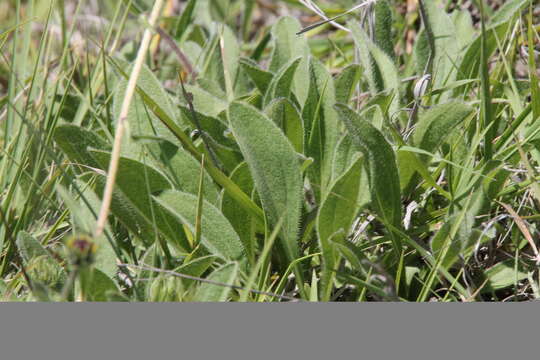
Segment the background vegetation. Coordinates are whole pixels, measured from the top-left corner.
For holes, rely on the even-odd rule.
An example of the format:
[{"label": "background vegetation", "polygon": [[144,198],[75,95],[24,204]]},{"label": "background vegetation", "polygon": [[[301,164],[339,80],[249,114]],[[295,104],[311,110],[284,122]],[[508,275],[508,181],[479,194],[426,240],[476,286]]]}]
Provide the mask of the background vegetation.
[{"label": "background vegetation", "polygon": [[[303,28],[363,4],[359,0],[325,1],[213,0],[165,1],[157,25],[151,27],[153,0],[55,0],[2,0],[0,9],[0,298],[4,301],[522,301],[539,298],[540,166],[539,5],[533,0],[494,1],[398,0],[368,1],[351,13],[297,35]],[[130,78],[137,85],[126,116],[127,128],[119,147],[113,143],[122,125],[122,110]],[[102,231],[98,220],[107,178],[116,180],[109,212]],[[111,178],[110,160],[119,155],[117,178]],[[138,78],[132,64],[146,56]],[[143,32],[154,34],[146,48]]]}]

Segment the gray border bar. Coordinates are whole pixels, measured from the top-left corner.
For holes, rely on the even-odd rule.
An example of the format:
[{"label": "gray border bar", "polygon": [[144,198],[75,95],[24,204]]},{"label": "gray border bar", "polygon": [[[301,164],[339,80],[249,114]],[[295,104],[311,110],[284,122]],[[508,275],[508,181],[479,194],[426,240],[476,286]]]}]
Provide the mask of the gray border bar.
[{"label": "gray border bar", "polygon": [[53,359],[57,360],[70,359],[131,359],[239,359],[379,359],[383,360],[422,359],[512,359],[530,355],[526,358],[538,358],[537,344],[539,339],[540,302],[515,304],[406,304],[371,303],[295,304],[121,304],[26,304],[12,303],[0,304],[0,359],[11,360]]}]

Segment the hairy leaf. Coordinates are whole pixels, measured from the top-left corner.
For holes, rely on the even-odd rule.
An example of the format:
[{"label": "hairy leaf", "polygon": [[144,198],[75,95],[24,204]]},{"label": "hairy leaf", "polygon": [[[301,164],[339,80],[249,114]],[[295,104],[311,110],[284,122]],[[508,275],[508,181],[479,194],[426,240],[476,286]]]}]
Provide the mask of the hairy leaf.
[{"label": "hairy leaf", "polygon": [[274,49],[271,60],[269,70],[275,73],[281,69],[285,64],[298,57],[302,57],[298,70],[295,76],[293,88],[295,94],[302,106],[308,97],[308,90],[305,85],[309,82],[309,57],[310,51],[306,39],[295,34],[302,28],[297,19],[292,17],[281,17],[272,28],[272,35],[274,39]]},{"label": "hairy leaf", "polygon": [[[203,245],[213,254],[229,260],[241,259],[245,254],[245,250],[240,239],[229,222],[219,210],[207,201],[203,201],[201,227],[201,240]],[[192,233],[195,233],[198,200],[197,196],[179,191],[169,190],[153,198],[172,215],[188,227]]]},{"label": "hairy leaf", "polygon": [[351,167],[341,177],[336,180],[327,196],[322,202],[317,219],[317,230],[319,237],[320,246],[323,254],[323,273],[321,281],[322,289],[322,300],[327,301],[330,296],[333,275],[336,269],[336,253],[330,239],[335,232],[342,230],[348,232],[355,216],[358,205],[357,203],[363,160],[362,158],[358,158]]},{"label": "hairy leaf", "polygon": [[296,152],[302,154],[304,145],[303,143],[304,139],[304,132],[302,119],[298,110],[292,102],[285,98],[278,98],[273,101],[265,108],[265,112],[274,122],[279,127],[280,127],[293,146]]},{"label": "hairy leaf", "polygon": [[392,148],[381,133],[368,122],[360,117],[358,114],[346,106],[338,103],[336,107],[341,119],[345,124],[354,143],[364,155],[367,163],[369,181],[372,199],[372,204],[374,208],[383,221],[398,228],[401,228],[401,201],[398,170],[396,164],[396,159],[395,154]]},{"label": "hairy leaf", "polygon": [[229,118],[232,130],[248,165],[250,169],[265,212],[272,226],[276,225],[281,218],[283,218],[282,232],[283,236],[283,247],[289,260],[294,260],[298,255],[297,237],[301,211],[300,207],[302,198],[303,181],[297,156],[292,146],[278,127],[263,114],[251,106],[234,101],[229,108]]},{"label": "hairy leaf", "polygon": [[213,272],[207,279],[211,281],[222,284],[224,285],[218,285],[207,283],[202,283],[199,288],[195,296],[194,300],[200,302],[223,302],[227,300],[230,294],[232,289],[229,285],[234,285],[234,282],[238,275],[239,267],[237,263],[233,262],[222,266]]}]

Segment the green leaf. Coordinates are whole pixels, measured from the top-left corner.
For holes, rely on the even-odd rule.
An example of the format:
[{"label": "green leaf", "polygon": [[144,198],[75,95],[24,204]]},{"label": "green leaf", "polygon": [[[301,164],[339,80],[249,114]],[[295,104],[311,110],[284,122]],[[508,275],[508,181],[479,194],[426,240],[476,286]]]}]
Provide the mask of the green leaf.
[{"label": "green leaf", "polygon": [[204,6],[200,11],[204,13],[210,13],[207,15],[211,15],[211,18],[217,21],[221,22],[225,22],[229,16],[228,11],[230,9],[232,1],[230,0],[222,0],[218,1],[205,1]]},{"label": "green leaf", "polygon": [[517,12],[523,8],[528,4],[531,3],[531,0],[512,0],[510,1],[505,1],[501,7],[497,11],[490,20],[488,25],[491,27],[497,26],[503,23],[510,21]]},{"label": "green leaf", "polygon": [[281,129],[293,146],[296,152],[302,154],[304,145],[303,143],[304,139],[304,132],[302,119],[298,110],[292,102],[285,98],[279,98],[274,100],[265,108],[265,112],[269,118],[273,120],[276,125]]},{"label": "green leaf", "polygon": [[[101,203],[96,194],[87,186],[83,182],[76,180],[75,184],[80,190],[81,196],[76,196],[63,187],[59,184],[56,185],[56,191],[61,197],[69,211],[71,216],[72,230],[73,234],[92,234],[97,225],[97,215],[100,209]],[[113,240],[113,235],[108,226],[105,226],[105,233],[98,237],[93,237],[92,240],[97,246],[97,250],[95,255],[94,266],[108,276],[113,277],[117,271],[117,258],[115,250],[109,241],[106,235]]]},{"label": "green leaf", "polygon": [[[157,136],[168,140],[174,142],[175,138],[168,128],[156,117],[150,108],[148,108],[141,94],[137,93],[133,98],[128,113],[127,118],[129,125],[130,134],[133,136]],[[171,119],[178,119],[178,113],[173,105],[170,97],[152,71],[145,64],[141,70],[137,83],[137,87],[139,88],[161,108]],[[114,120],[117,121],[121,112],[121,108],[127,86],[128,79],[124,77],[120,81],[114,94],[113,105]],[[127,146],[123,146],[123,154],[135,157],[131,150],[139,147],[135,145],[128,145],[130,139],[126,137],[125,142]],[[122,61],[120,65],[128,66],[128,64]],[[185,127],[184,123],[181,127]]]},{"label": "green leaf", "polygon": [[255,62],[250,59],[242,58],[240,61],[241,66],[247,73],[252,81],[262,94],[265,94],[274,76],[273,72],[266,71],[260,68]]},{"label": "green leaf", "polygon": [[290,262],[298,257],[297,237],[301,213],[301,205],[303,190],[303,182],[300,167],[296,153],[288,140],[278,127],[263,114],[251,106],[234,101],[229,108],[229,118],[232,130],[248,165],[250,169],[266,215],[270,220],[271,226],[275,226],[280,218],[284,217],[282,229],[283,239],[282,245]]},{"label": "green leaf", "polygon": [[395,59],[394,46],[392,32],[393,21],[392,16],[392,8],[387,0],[380,0],[375,3],[375,42],[384,52],[391,59]]},{"label": "green leaf", "polygon": [[342,256],[349,262],[352,269],[357,270],[361,270],[362,268],[361,260],[365,257],[364,256],[357,246],[351,242],[347,240],[345,230],[340,230],[334,234],[330,237],[329,241]]},{"label": "green leaf", "polygon": [[361,154],[353,142],[349,134],[344,134],[338,142],[334,156],[333,162],[333,173],[332,180],[335,180],[343,174],[350,166],[354,162],[354,158],[357,154]]},{"label": "green leaf", "polygon": [[341,73],[337,77],[335,81],[336,102],[339,103],[347,104],[350,100],[362,75],[361,66],[357,64],[352,64],[343,69]]},{"label": "green leaf", "polygon": [[523,266],[519,265],[516,270],[515,261],[516,260],[510,259],[505,261],[498,263],[492,267],[484,271],[484,275],[488,280],[488,287],[483,288],[483,292],[490,291],[495,291],[509,287],[515,285],[517,281],[520,281],[527,278],[527,272],[523,268]]},{"label": "green leaf", "polygon": [[[227,95],[225,91],[221,88],[220,84],[212,79],[205,78],[199,75],[196,79],[196,83],[202,90],[206,91],[213,96],[220,99],[225,100],[227,99]],[[183,95],[179,95],[182,97],[183,99]]]},{"label": "green leaf", "polygon": [[[461,123],[474,112],[474,108],[460,102],[451,102],[449,103],[436,106],[421,114],[418,124],[413,135],[413,144],[421,149],[431,153],[435,152],[438,148],[454,130]],[[402,189],[408,188],[414,184],[413,180],[417,172],[421,174],[427,182],[434,184],[426,168],[429,164],[429,156],[423,155],[418,156],[407,151],[401,150],[398,153],[398,159],[400,174],[400,185]]]},{"label": "green leaf", "polygon": [[28,277],[32,295],[41,301],[51,301],[51,297],[55,296],[61,291],[63,286],[66,283],[67,275],[66,271],[59,261],[49,254],[45,255],[41,255],[31,258],[28,262],[24,262],[25,272]]},{"label": "green leaf", "polygon": [[[143,163],[133,159],[125,157],[121,157],[119,162],[117,178],[116,179],[116,185],[124,190],[130,188],[130,192],[138,192],[139,197],[142,198],[145,192],[154,193],[163,190],[171,188],[171,183],[160,171],[156,169],[150,164],[143,164]],[[100,164],[102,169],[108,169],[108,165],[111,157],[111,153],[104,151],[91,149],[89,152],[97,159]],[[146,183],[142,180],[146,178],[148,179]]]},{"label": "green leaf", "polygon": [[452,131],[458,125],[474,112],[474,108],[461,102],[452,102],[436,106],[430,109],[421,115],[413,136],[413,143],[420,148],[429,152],[435,151]]},{"label": "green leaf", "polygon": [[[253,228],[255,225],[255,220],[250,212],[238,206],[235,200],[226,192],[224,192],[221,204],[222,211],[225,216],[229,220],[236,231],[245,247],[250,261],[253,261],[255,256],[255,237],[253,233]],[[236,167],[230,176],[231,180],[241,188],[244,193],[248,194],[252,194],[254,187],[253,180],[248,165],[244,162]]]},{"label": "green leaf", "polygon": [[[207,256],[199,257],[174,269],[174,272],[195,277],[199,277],[203,275],[216,260],[219,257],[212,255]],[[182,279],[183,283],[186,288],[190,286],[194,281],[189,279]]]},{"label": "green leaf", "polygon": [[[454,130],[461,123],[474,112],[473,108],[461,102],[451,102],[449,103],[436,106],[421,114],[418,124],[413,135],[413,144],[419,148],[430,153],[435,152],[438,148]],[[400,185],[403,190],[413,186],[416,173],[419,172],[425,180],[433,186],[437,187],[427,169],[429,162],[429,156],[425,155],[417,155],[405,150],[398,150],[398,158],[400,177]]]},{"label": "green leaf", "polygon": [[[236,81],[238,75],[240,54],[240,46],[236,37],[236,34],[227,26],[221,25],[218,26],[220,34],[220,53],[223,65],[223,69],[225,85],[225,89],[231,100],[234,96],[233,92]],[[231,88],[228,88],[229,84]]]},{"label": "green leaf", "polygon": [[[111,210],[120,221],[147,245],[151,244],[157,237],[161,233],[176,246],[185,251],[190,248],[187,240],[182,235],[181,224],[173,217],[160,211],[152,199],[152,195],[157,194],[172,187],[172,185],[162,173],[150,165],[125,157],[120,157],[115,189],[111,206]],[[100,163],[103,169],[107,169],[110,159],[110,153],[101,151],[93,150],[92,154]],[[103,193],[105,182],[105,176],[97,174],[95,192],[100,198]]]},{"label": "green leaf", "polygon": [[192,20],[193,11],[195,8],[196,3],[197,5],[197,0],[190,0],[185,6],[177,24],[175,36],[178,40],[182,38]]},{"label": "green leaf", "polygon": [[222,90],[226,92],[232,99],[233,96],[232,91],[233,91],[236,78],[238,74],[240,53],[239,45],[235,35],[229,27],[223,24],[215,24],[215,33],[205,49],[206,58],[205,59],[205,67],[200,75],[219,84]]},{"label": "green leaf", "polygon": [[369,39],[358,22],[351,22],[353,38],[357,47],[359,47],[362,64],[364,68],[364,74],[368,79],[372,95],[374,95],[382,91],[393,92],[394,95],[390,109],[391,114],[398,114],[400,109],[400,103],[401,83],[397,67],[391,58],[385,52]]},{"label": "green leaf", "polygon": [[264,53],[268,45],[272,39],[272,35],[271,32],[267,32],[257,43],[256,47],[255,48],[252,52],[250,56],[250,59],[256,62],[260,60]]},{"label": "green leaf", "polygon": [[447,270],[458,260],[460,255],[463,255],[463,251],[467,247],[474,223],[474,217],[466,213],[464,218],[458,215],[451,216],[450,218],[446,219],[443,225],[435,235],[430,243],[431,249],[434,257],[439,259],[440,265]]},{"label": "green leaf", "polygon": [[269,68],[271,72],[275,73],[281,69],[285,64],[298,57],[302,57],[298,70],[295,76],[293,88],[295,94],[302,106],[308,97],[308,90],[305,85],[309,82],[309,60],[310,50],[308,46],[307,41],[304,37],[297,36],[296,33],[301,30],[301,25],[296,18],[286,16],[280,18],[272,28],[272,34],[274,41],[274,47]]},{"label": "green leaf", "polygon": [[[453,132],[458,125],[474,112],[474,108],[463,103],[454,101],[446,104],[438,105],[421,114],[418,124],[413,135],[412,141],[415,146],[430,153],[435,152]],[[428,155],[417,155],[405,150],[398,150],[398,161],[400,173],[400,183],[402,189],[410,188],[415,183],[413,180],[417,172],[432,186],[439,188],[440,192],[443,192],[432,178],[427,168],[430,158]]]},{"label": "green leaf", "polygon": [[288,98],[291,92],[291,86],[292,86],[295,74],[298,67],[302,58],[296,58],[291,61],[283,66],[277,73],[272,80],[264,97],[263,102],[264,106],[267,106],[273,99],[282,97]]},{"label": "green leaf", "polygon": [[322,202],[317,219],[317,230],[319,237],[320,245],[323,255],[323,274],[321,278],[322,300],[325,301],[329,300],[332,288],[332,280],[336,266],[336,254],[333,244],[329,241],[333,234],[342,229],[347,233],[350,229],[352,223],[355,217],[358,206],[357,201],[359,190],[363,159],[358,157],[353,164],[341,177],[336,180],[327,196]]},{"label": "green leaf", "polygon": [[[215,206],[204,200],[202,209],[201,232],[201,241],[203,246],[209,250],[211,254],[217,255],[225,259],[232,260],[241,259],[245,254],[245,249],[240,239],[229,222],[221,212]],[[195,233],[195,225],[196,221],[198,200],[197,196],[179,191],[169,190],[153,198],[172,215],[188,227],[192,233]]]},{"label": "green leaf", "polygon": [[95,168],[100,166],[88,151],[88,148],[101,149],[105,150],[109,147],[107,143],[95,133],[74,125],[66,125],[57,126],[54,133],[54,140],[71,161],[83,165]]},{"label": "green leaf", "polygon": [[192,123],[193,128],[197,128],[197,124],[193,122],[194,120],[193,116],[195,116],[202,130],[215,141],[220,144],[229,148],[233,149],[237,149],[236,143],[231,139],[226,136],[225,133],[228,128],[228,124],[224,121],[217,117],[206,115],[195,110],[193,114],[189,108],[184,106],[180,106],[181,114]]},{"label": "green leaf", "polygon": [[454,24],[456,31],[456,37],[458,41],[460,50],[465,49],[474,39],[475,33],[475,29],[473,23],[472,17],[470,12],[466,10],[455,10],[451,15],[453,19]]},{"label": "green leaf", "polygon": [[415,62],[417,74],[423,74],[426,68],[430,54],[430,48],[428,39],[426,31],[422,28],[418,33],[414,44],[413,53],[413,57]]},{"label": "green leaf", "polygon": [[305,141],[304,139],[305,155],[314,159],[314,162],[308,170],[310,180],[315,186],[315,191],[316,199],[320,200],[322,194],[326,192],[329,185],[332,174],[332,164],[333,156],[338,139],[339,123],[337,114],[334,108],[336,102],[335,97],[335,91],[333,78],[323,64],[316,60],[312,60],[310,66],[310,74],[309,97],[303,109],[302,114],[304,125]]},{"label": "green leaf", "polygon": [[[530,88],[531,96],[531,102],[533,117],[533,119],[538,119],[540,116],[540,79],[537,71],[538,67],[537,62],[535,58],[535,50],[533,45],[534,43],[534,30],[532,8],[529,8],[528,20],[527,33],[527,41],[529,45],[528,54],[528,66],[530,83],[531,89]],[[538,160],[538,156],[536,156],[537,162]]]},{"label": "green leaf", "polygon": [[359,59],[364,69],[364,75],[368,82],[371,94],[374,95],[384,90],[383,84],[381,84],[380,74],[380,70],[372,57],[369,37],[357,21],[350,21],[347,28],[351,28],[354,42],[359,52]]},{"label": "green leaf", "polygon": [[[227,102],[221,99],[216,97],[208,92],[204,90],[199,87],[186,84],[186,90],[193,95],[193,105],[195,110],[203,114],[211,117],[218,118],[219,114],[227,109]],[[187,105],[185,102],[182,104]],[[183,96],[182,99],[184,101]]]},{"label": "green leaf", "polygon": [[245,2],[244,0],[244,5],[242,17],[242,29],[241,34],[243,35],[243,39],[245,40],[249,38],[251,27],[254,19],[253,18],[254,11],[256,7],[256,0],[246,0]]},{"label": "green leaf", "polygon": [[[471,205],[468,211],[474,216],[481,216],[490,212],[491,208],[498,205],[496,200],[500,192],[504,189],[508,179],[513,174],[506,167],[516,166],[519,161],[519,155],[515,155],[514,160],[510,160],[506,162],[502,162],[498,160],[492,160],[488,161],[473,174],[467,171],[463,171],[458,177],[462,178],[455,191],[457,200],[461,198],[461,203],[465,202],[467,195],[472,196]],[[457,202],[456,207],[463,206]]]},{"label": "green leaf", "polygon": [[[433,82],[433,87],[438,88],[442,87],[447,83],[453,81],[455,77],[455,67],[460,53],[454,24],[449,16],[445,11],[442,2],[433,0],[424,2],[430,25],[433,32],[435,43],[435,56],[433,60],[434,67]],[[421,73],[423,74],[423,68]]]},{"label": "green leaf", "polygon": [[[429,170],[427,160],[424,164],[416,155],[415,151],[410,151],[413,149],[417,151],[422,151],[417,148],[405,147],[399,149],[397,152],[397,159],[399,168],[400,180],[400,186],[404,193],[408,195],[414,188],[417,183],[412,181],[417,173],[421,176],[426,183],[437,190],[439,194],[449,199],[452,199],[452,195],[442,188],[436,181]],[[428,159],[429,156],[425,157],[425,152],[420,156],[424,156],[423,159]]]},{"label": "green leaf", "polygon": [[[195,157],[199,159],[201,155],[199,150],[195,147],[192,141],[175,120],[168,115],[143,89],[138,88],[138,93],[142,95],[146,104],[150,109],[171,132],[174,136],[182,145],[189,152]],[[206,169],[212,178],[227,191],[234,195],[239,204],[253,213],[258,219],[262,221],[264,216],[262,210],[255,204],[242,192],[238,188],[225,174],[210,162],[205,162]],[[204,105],[209,112],[211,117],[214,112],[216,117],[222,112],[218,107],[220,101],[227,108],[227,103],[213,97],[209,94],[202,91],[197,87],[185,85],[188,90],[194,90],[190,93],[194,98],[194,104],[197,100],[200,105]]]},{"label": "green leaf", "polygon": [[310,291],[309,296],[309,301],[312,302],[317,302],[319,301],[318,292],[318,279],[316,271],[312,271],[312,279],[311,284],[309,288]]},{"label": "green leaf", "polygon": [[[194,298],[195,301],[202,302],[223,302],[228,299],[232,289],[230,286],[216,285],[208,283],[202,283],[199,288]],[[229,263],[215,270],[208,278],[208,280],[228,285],[233,285],[238,275],[239,265],[235,262]]]},{"label": "green leaf", "polygon": [[99,270],[94,268],[95,269],[90,270],[90,274],[85,283],[85,289],[86,297],[85,301],[96,302],[104,302],[109,301],[110,297],[114,294],[119,293],[119,289],[115,282],[108,276]]},{"label": "green leaf", "polygon": [[392,225],[397,228],[401,228],[401,200],[398,169],[397,170],[395,154],[392,148],[381,133],[367,121],[363,119],[355,112],[343,104],[337,104],[335,107],[348,130],[354,143],[364,155],[367,163],[369,183],[371,191],[372,203],[375,210],[384,222]]},{"label": "green leaf", "polygon": [[[459,66],[457,76],[457,80],[470,79],[474,79],[479,77],[480,59],[479,53],[480,54],[482,42],[481,36],[478,36],[468,47]],[[492,56],[498,46],[497,39],[503,39],[509,28],[509,22],[505,22],[495,27],[488,28],[485,35],[486,37],[486,57],[488,58]],[[453,92],[454,96],[460,96],[463,92],[463,86],[455,88]]]},{"label": "green leaf", "polygon": [[24,231],[20,231],[17,235],[16,244],[20,254],[23,259],[26,263],[35,257],[45,255],[49,256],[49,254],[46,250],[33,236],[28,233]]},{"label": "green leaf", "polygon": [[[363,155],[354,143],[349,134],[345,134],[341,139],[337,146],[333,162],[332,177],[333,182],[343,175],[356,160],[357,157],[363,157]],[[360,185],[359,196],[357,200],[359,208],[362,208],[371,202],[371,197],[367,173],[366,166],[362,166],[360,175]]]},{"label": "green leaf", "polygon": [[[262,222],[264,217],[263,211],[245,194],[220,170],[215,166],[209,162],[205,162],[205,168],[214,181],[221,186],[236,199],[239,204],[253,214]],[[177,125],[175,121],[164,112],[147,96],[146,96],[143,91],[145,102],[148,102],[152,109],[159,118],[171,131],[177,140],[182,144],[183,148],[190,152],[195,158],[200,159],[201,155],[200,150],[196,148],[192,141],[184,131]],[[228,156],[231,155],[228,149],[224,149]],[[221,112],[214,109],[216,116]],[[206,100],[208,100],[210,95],[206,93]],[[207,103],[208,108],[212,106],[210,103]],[[198,89],[197,87],[193,87],[193,89]],[[224,152],[222,148],[220,152]]]},{"label": "green leaf", "polygon": [[[197,195],[199,190],[199,178],[201,170],[201,164],[187,152],[183,149],[171,145],[169,147],[170,151],[162,151],[160,160],[162,161],[155,166],[161,168],[163,172],[168,174],[171,181],[174,185],[175,189]],[[204,175],[204,180],[203,195],[205,199],[213,204],[217,204],[219,200],[219,191],[212,179],[205,170]]]}]

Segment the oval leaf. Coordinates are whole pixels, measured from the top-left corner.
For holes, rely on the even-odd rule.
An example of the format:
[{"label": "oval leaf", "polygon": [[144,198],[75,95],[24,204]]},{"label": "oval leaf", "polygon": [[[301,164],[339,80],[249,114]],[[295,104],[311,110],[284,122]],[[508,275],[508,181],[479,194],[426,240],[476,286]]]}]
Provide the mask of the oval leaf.
[{"label": "oval leaf", "polygon": [[214,271],[207,279],[214,282],[224,284],[222,285],[218,285],[207,283],[201,284],[195,296],[194,300],[200,302],[223,302],[227,300],[232,289],[229,285],[233,285],[235,280],[238,275],[238,271],[239,265],[235,262],[223,266]]},{"label": "oval leaf", "polygon": [[101,149],[106,149],[109,147],[107,143],[95,133],[78,126],[66,124],[64,125],[57,126],[54,133],[54,140],[71,161],[74,162],[91,167],[96,168],[100,166],[88,151],[88,148]]},{"label": "oval leaf", "polygon": [[333,234],[340,230],[348,232],[356,213],[358,206],[357,201],[360,185],[363,158],[358,158],[351,167],[335,182],[326,198],[322,202],[317,219],[317,230],[319,237],[320,245],[323,256],[324,269],[321,281],[322,289],[322,300],[326,301],[330,298],[331,284],[331,280],[336,269],[336,252],[333,245],[330,241]]},{"label": "oval leaf", "polygon": [[429,152],[433,152],[444,140],[451,133],[453,129],[473,113],[474,109],[472,107],[460,102],[452,102],[446,104],[440,105],[432,108],[422,115],[416,128],[413,138],[414,144],[420,148]]},{"label": "oval leaf", "polygon": [[[255,244],[256,238],[252,234],[255,223],[256,223],[254,218],[250,212],[238,206],[237,203],[228,192],[224,192],[222,197],[221,208],[223,213],[231,223],[231,224],[239,235],[241,240],[245,247],[250,260],[254,259]],[[246,163],[242,162],[232,173],[230,176],[231,180],[241,188],[244,193],[248,194],[252,194],[254,188],[252,176]]]},{"label": "oval leaf", "polygon": [[265,108],[265,112],[274,122],[277,126],[281,128],[297,152],[302,154],[303,150],[304,132],[302,119],[299,112],[292,102],[285,98],[278,98],[273,101]]},{"label": "oval leaf", "polygon": [[[241,259],[245,254],[244,247],[238,236],[229,222],[225,217],[218,209],[208,202],[204,200],[202,208],[201,231],[201,240],[203,245],[213,254],[218,255],[226,259]],[[169,190],[154,198],[160,205],[187,226],[194,234],[196,224],[198,200],[197,196],[179,191]]]},{"label": "oval leaf", "polygon": [[268,88],[268,86],[271,82],[274,76],[274,74],[268,71],[266,71],[260,68],[257,63],[256,63],[250,59],[242,58],[240,61],[243,71],[244,69],[254,84],[261,93],[261,94],[265,94]]},{"label": "oval leaf", "polygon": [[295,77],[293,86],[295,94],[301,104],[304,104],[308,96],[308,90],[306,85],[309,81],[309,71],[308,67],[310,50],[305,37],[296,36],[296,33],[301,30],[301,25],[296,18],[288,17],[281,17],[272,28],[272,34],[275,44],[269,68],[270,71],[275,73],[291,60],[300,56],[302,59]]},{"label": "oval leaf", "polygon": [[264,104],[266,105],[274,99],[279,97],[283,97],[288,98],[291,92],[291,88],[295,74],[299,64],[302,59],[300,58],[296,58],[290,62],[283,66],[283,67],[275,76],[272,80],[266,93],[264,97]]},{"label": "oval leaf", "polygon": [[304,137],[305,155],[314,159],[314,162],[308,170],[310,181],[315,184],[315,195],[318,201],[321,197],[321,193],[325,193],[330,182],[332,171],[332,162],[333,156],[338,139],[338,116],[333,106],[336,102],[335,95],[334,80],[326,68],[320,61],[312,60],[310,63],[310,72],[309,95],[308,99],[302,110],[302,115],[304,123]]},{"label": "oval leaf", "polygon": [[375,209],[383,221],[396,227],[401,227],[401,200],[399,178],[395,154],[392,148],[381,133],[367,121],[363,119],[355,112],[346,106],[341,104],[337,104],[336,108],[341,118],[351,135],[353,142],[366,157],[368,168],[368,175],[372,196],[372,203]]},{"label": "oval leaf", "polygon": [[361,66],[357,64],[353,64],[346,67],[337,77],[335,81],[336,95],[336,102],[341,103],[347,104],[351,98],[361,77]]},{"label": "oval leaf", "polygon": [[282,232],[283,236],[283,246],[290,260],[296,259],[298,253],[297,238],[301,212],[301,205],[303,185],[301,171],[297,156],[292,146],[277,126],[269,119],[255,108],[239,102],[233,102],[229,109],[229,118],[232,130],[248,165],[250,169],[264,209],[274,227],[283,216]]}]

